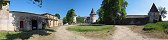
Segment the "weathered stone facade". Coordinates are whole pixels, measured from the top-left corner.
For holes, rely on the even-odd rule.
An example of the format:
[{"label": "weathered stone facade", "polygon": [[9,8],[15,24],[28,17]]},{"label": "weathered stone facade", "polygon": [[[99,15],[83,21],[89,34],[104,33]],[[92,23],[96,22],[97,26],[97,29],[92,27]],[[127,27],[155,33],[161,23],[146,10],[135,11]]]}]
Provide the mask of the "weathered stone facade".
[{"label": "weathered stone facade", "polygon": [[127,15],[125,20],[124,21],[125,23],[123,24],[144,24],[151,23],[155,23],[161,20],[159,20],[161,17],[161,15],[160,15],[158,10],[154,3],[153,4],[148,14],[149,15]]},{"label": "weathered stone facade", "polygon": [[86,17],[85,19],[85,23],[95,23],[96,21],[96,12],[95,14],[93,7],[90,14],[90,17]]},{"label": "weathered stone facade", "polygon": [[56,17],[55,16],[55,15],[50,14],[46,13],[41,15],[44,16],[47,18],[47,20],[46,18],[48,27],[54,27],[63,25],[62,21],[60,20]]},{"label": "weathered stone facade", "polygon": [[[9,14],[9,1],[8,0],[3,0],[3,2],[2,3],[7,5],[1,5],[1,8],[0,8],[0,30],[14,30],[9,28],[13,28],[13,27],[11,27],[11,25],[10,24],[8,24],[9,22],[8,20],[9,20],[9,16],[11,15]],[[2,1],[2,0],[1,0]]]},{"label": "weathered stone facade", "polygon": [[54,27],[63,25],[62,20],[59,19],[53,15],[49,14],[38,14],[26,12],[14,11],[9,11],[9,2],[7,1],[3,1],[8,4],[6,5],[1,7],[0,12],[0,17],[1,15],[0,20],[0,31],[25,31],[34,30],[43,29],[47,27]]},{"label": "weathered stone facade", "polygon": [[158,9],[157,8],[154,3],[153,4],[148,14],[149,18],[149,22],[152,23],[158,22],[161,16],[159,13]]},{"label": "weathered stone facade", "polygon": [[16,31],[23,30],[29,31],[27,30],[31,30],[42,29],[43,25],[44,27],[46,23],[47,25],[46,19],[45,21],[46,18],[45,17],[38,14],[31,13],[25,12],[11,11],[10,13],[14,14],[12,15],[13,19],[14,19],[12,23],[16,28],[15,32]]}]

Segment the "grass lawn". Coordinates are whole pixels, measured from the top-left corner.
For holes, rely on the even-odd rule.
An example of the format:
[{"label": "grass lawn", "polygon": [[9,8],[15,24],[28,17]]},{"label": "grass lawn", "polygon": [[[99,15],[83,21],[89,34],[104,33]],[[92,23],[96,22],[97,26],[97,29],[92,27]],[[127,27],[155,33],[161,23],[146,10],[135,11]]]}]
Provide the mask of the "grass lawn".
[{"label": "grass lawn", "polygon": [[[21,32],[8,32],[10,33],[6,32],[0,32],[0,39],[7,39],[8,35],[18,34]],[[16,35],[18,36],[20,35]],[[13,35],[13,37],[14,37],[14,36]]]},{"label": "grass lawn", "polygon": [[71,26],[67,28],[67,30],[80,32],[87,32],[100,31],[107,31],[113,28],[115,26],[109,25],[100,25],[96,26],[90,25],[79,25],[75,26]]},{"label": "grass lawn", "polygon": [[102,39],[107,39],[109,35],[110,36],[113,35],[114,31],[115,31],[115,27],[112,25],[78,25],[74,26],[71,26],[66,29],[72,31],[75,33],[79,35],[87,37],[92,39],[99,40],[99,38]]},{"label": "grass lawn", "polygon": [[133,32],[138,33],[144,35],[146,38],[146,36],[150,38],[155,38],[164,39],[168,39],[168,34],[166,34],[162,31],[156,30],[151,30],[145,31],[143,30],[144,26],[131,26],[129,27]]},{"label": "grass lawn", "polygon": [[[29,40],[27,39],[37,40],[46,39],[47,40],[52,39],[52,37],[56,36],[52,34],[57,31],[50,29],[45,29],[43,30],[35,30],[22,32],[8,32],[10,33],[6,32],[0,32],[0,40],[21,40],[19,39],[24,40]],[[50,38],[50,36],[51,36],[51,37]]]},{"label": "grass lawn", "polygon": [[158,23],[147,24],[143,27],[150,30],[147,30],[150,31],[151,29],[151,31],[155,30],[160,31],[168,30],[168,22],[156,22]]}]

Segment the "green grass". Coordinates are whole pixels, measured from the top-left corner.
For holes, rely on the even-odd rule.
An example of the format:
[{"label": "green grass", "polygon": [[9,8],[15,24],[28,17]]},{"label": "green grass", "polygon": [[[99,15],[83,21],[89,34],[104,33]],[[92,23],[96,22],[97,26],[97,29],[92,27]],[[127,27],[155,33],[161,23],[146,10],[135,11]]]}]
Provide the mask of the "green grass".
[{"label": "green grass", "polygon": [[113,28],[113,26],[111,25],[95,25],[97,26],[89,25],[79,25],[75,26],[71,26],[67,28],[67,30],[80,32],[87,32],[100,31],[107,31]]},{"label": "green grass", "polygon": [[51,33],[56,32],[54,29],[45,29],[41,30],[38,30],[26,31],[12,32],[0,32],[0,40],[18,40],[16,39],[27,40],[31,38],[31,37],[35,37],[32,35],[39,35],[40,37],[45,36],[49,36]]},{"label": "green grass", "polygon": [[[8,32],[10,33],[6,32],[0,32],[0,39],[7,39],[8,36],[6,35],[10,35],[9,34],[11,35],[14,34],[19,34],[21,32]],[[18,36],[19,36],[20,35],[18,35]]]},{"label": "green grass", "polygon": [[158,23],[147,24],[143,27],[146,28],[152,28],[153,30],[157,30],[162,31],[168,29],[168,22],[156,22]]}]

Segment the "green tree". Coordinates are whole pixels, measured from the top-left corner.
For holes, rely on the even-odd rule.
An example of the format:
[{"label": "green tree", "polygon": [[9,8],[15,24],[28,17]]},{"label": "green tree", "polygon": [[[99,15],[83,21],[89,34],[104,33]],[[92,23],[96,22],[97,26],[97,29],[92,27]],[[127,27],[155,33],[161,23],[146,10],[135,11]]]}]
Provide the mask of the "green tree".
[{"label": "green tree", "polygon": [[63,24],[67,23],[66,17],[64,17],[63,20]]},{"label": "green tree", "polygon": [[57,19],[60,19],[60,15],[57,13],[54,15],[59,18]]},{"label": "green tree", "polygon": [[[36,5],[41,8],[42,6],[43,1],[42,3],[42,1],[44,0],[29,0],[33,2],[32,3]],[[0,0],[0,8],[1,10],[3,5],[4,6],[11,0],[5,0],[7,1],[3,0]]]},{"label": "green tree", "polygon": [[67,13],[66,17],[66,21],[70,24],[74,23],[73,22],[73,19],[75,15],[76,17],[75,10],[74,9],[70,9]]},{"label": "green tree", "polygon": [[165,18],[166,18],[166,15],[164,14],[167,14],[166,8],[164,7],[159,7],[158,9],[161,16],[160,17],[160,21],[162,21],[162,17]]},{"label": "green tree", "polygon": [[0,1],[0,11],[2,8],[2,6],[6,6],[7,4],[8,2],[9,4],[9,1],[1,0]]},{"label": "green tree", "polygon": [[127,1],[123,0],[103,0],[101,8],[102,12],[103,10],[102,15],[102,19],[104,20],[102,20],[104,24],[115,24],[119,22],[120,22],[120,20],[124,19],[126,15],[126,11],[125,10],[128,4]]},{"label": "green tree", "polygon": [[101,24],[103,23],[103,18],[102,14],[103,16],[103,12],[102,8],[101,8],[97,10],[97,13],[99,17],[98,18],[97,22]]},{"label": "green tree", "polygon": [[36,5],[41,8],[43,3],[43,0],[29,0],[33,2],[32,3]]},{"label": "green tree", "polygon": [[84,19],[86,18],[78,16],[76,19],[77,19],[77,23],[84,23]]}]

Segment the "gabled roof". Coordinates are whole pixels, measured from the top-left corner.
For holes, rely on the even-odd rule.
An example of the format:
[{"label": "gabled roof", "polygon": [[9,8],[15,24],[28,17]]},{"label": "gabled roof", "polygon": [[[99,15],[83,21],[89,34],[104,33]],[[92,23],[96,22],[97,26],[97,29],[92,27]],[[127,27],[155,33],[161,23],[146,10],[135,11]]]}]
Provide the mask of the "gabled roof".
[{"label": "gabled roof", "polygon": [[127,15],[126,18],[146,18],[148,16],[146,15]]},{"label": "gabled roof", "polygon": [[159,12],[155,4],[153,2],[152,8],[151,6],[150,12]]}]

